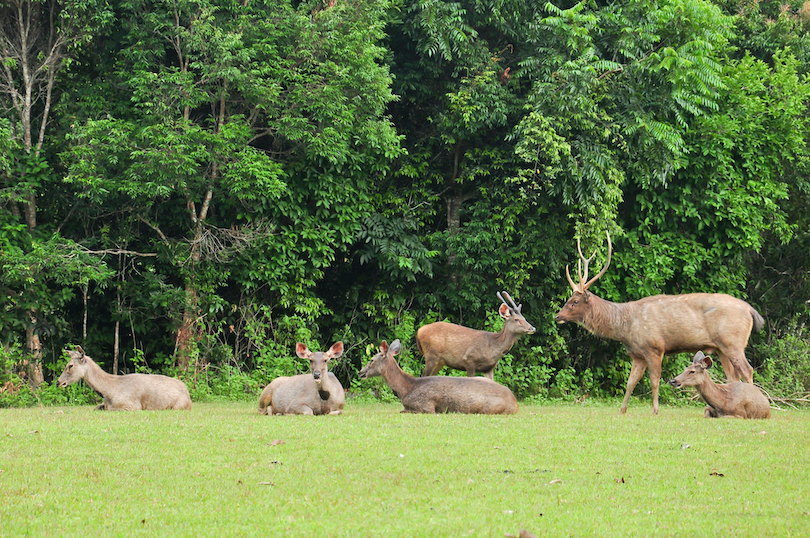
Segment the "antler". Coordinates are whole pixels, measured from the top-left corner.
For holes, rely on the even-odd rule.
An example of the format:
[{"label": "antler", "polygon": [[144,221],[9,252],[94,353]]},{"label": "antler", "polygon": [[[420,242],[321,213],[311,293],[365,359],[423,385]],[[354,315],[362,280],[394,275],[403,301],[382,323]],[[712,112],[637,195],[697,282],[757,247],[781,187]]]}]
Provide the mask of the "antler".
[{"label": "antler", "polygon": [[[515,312],[520,313],[522,305],[516,305],[510,295],[505,291],[503,291],[503,296],[501,294],[501,292],[496,292],[497,297],[505,304],[511,303],[511,306]],[[505,296],[508,299],[509,303],[502,297]]]},{"label": "antler", "polygon": [[578,270],[579,284],[575,284],[570,276],[569,267],[566,265],[566,276],[572,289],[576,292],[584,293],[594,282],[604,275],[610,263],[612,251],[612,243],[608,232],[606,232],[608,245],[608,254],[606,263],[599,273],[590,280],[587,280],[588,276],[588,268],[589,264],[593,259],[596,253],[595,250],[590,258],[585,258],[581,250],[580,239],[577,237],[577,248],[580,258],[578,261]]}]

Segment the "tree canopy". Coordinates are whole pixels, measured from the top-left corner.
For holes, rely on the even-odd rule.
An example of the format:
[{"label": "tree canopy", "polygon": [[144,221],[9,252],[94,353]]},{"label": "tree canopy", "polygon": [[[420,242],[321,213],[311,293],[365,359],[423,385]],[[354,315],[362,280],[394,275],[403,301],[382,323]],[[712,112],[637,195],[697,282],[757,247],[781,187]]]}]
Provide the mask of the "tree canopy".
[{"label": "tree canopy", "polygon": [[495,374],[519,395],[613,394],[622,388],[629,362],[617,345],[552,321],[570,291],[563,270],[576,259],[576,240],[604,262],[604,231],[614,238],[614,261],[595,288],[606,300],[627,301],[658,293],[724,292],[749,300],[769,322],[763,335],[752,338],[751,360],[764,380],[779,376],[768,355],[774,348],[789,356],[803,354],[810,292],[807,220],[810,79],[809,13],[802,3],[683,0],[539,3],[526,1],[342,0],[225,2],[214,0],[79,2],[17,0],[2,4],[0,120],[0,296],[4,378],[51,382],[67,343],[80,343],[112,371],[177,370],[210,392],[215,380],[243,376],[250,388],[303,367],[291,357],[296,340],[318,350],[342,339],[348,348],[337,374],[351,385],[368,346],[398,338],[404,343],[403,368],[422,372],[412,337],[419,325],[440,319],[495,331],[498,327],[496,291],[510,291],[538,333],[517,343]]}]

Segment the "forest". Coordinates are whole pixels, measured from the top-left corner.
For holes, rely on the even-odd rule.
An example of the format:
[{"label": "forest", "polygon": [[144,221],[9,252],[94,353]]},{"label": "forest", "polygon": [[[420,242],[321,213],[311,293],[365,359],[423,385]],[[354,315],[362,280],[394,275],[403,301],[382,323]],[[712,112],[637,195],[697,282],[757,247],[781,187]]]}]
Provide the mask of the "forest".
[{"label": "forest", "polygon": [[[535,2],[531,0],[243,0],[2,0],[0,15],[0,406],[91,401],[87,388],[56,389],[65,349],[80,344],[108,373],[161,372],[185,379],[194,400],[254,398],[271,378],[303,371],[309,366],[295,357],[296,341],[321,351],[342,340],[346,351],[332,369],[350,391],[391,396],[380,382],[359,380],[357,372],[383,341],[402,340],[402,368],[418,376],[425,365],[413,338],[420,325],[443,320],[492,331],[501,330],[497,292],[509,292],[537,332],[520,338],[494,372],[521,399],[611,397],[623,394],[631,362],[621,344],[592,335],[574,324],[555,324],[554,316],[572,293],[564,270],[577,267],[577,239],[597,269],[607,261],[606,232],[614,243],[609,268],[592,289],[601,298],[621,303],[657,294],[723,292],[750,302],[766,320],[745,351],[765,392],[790,406],[806,403],[810,389],[810,337],[806,329],[810,304],[810,117],[810,0],[656,0]],[[683,368],[685,355],[664,360],[665,379]],[[662,390],[662,403],[678,398],[671,389]],[[650,394],[646,378],[634,394]]]}]

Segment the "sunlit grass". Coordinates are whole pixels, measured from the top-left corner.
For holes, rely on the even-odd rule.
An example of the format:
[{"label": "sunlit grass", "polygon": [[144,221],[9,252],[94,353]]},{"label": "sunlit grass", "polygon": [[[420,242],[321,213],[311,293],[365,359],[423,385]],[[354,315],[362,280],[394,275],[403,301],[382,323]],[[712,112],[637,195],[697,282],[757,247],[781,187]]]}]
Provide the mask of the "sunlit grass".
[{"label": "sunlit grass", "polygon": [[191,412],[107,413],[79,407],[0,410],[0,522],[1,536],[503,536],[526,528],[541,536],[803,536],[810,530],[810,416],[807,411],[775,411],[772,421],[704,420],[701,407],[665,408],[654,418],[645,404],[634,404],[626,416],[618,416],[618,404],[523,405],[516,416],[403,415],[400,405],[348,402],[343,417],[269,417],[256,415],[254,403],[196,404]]}]

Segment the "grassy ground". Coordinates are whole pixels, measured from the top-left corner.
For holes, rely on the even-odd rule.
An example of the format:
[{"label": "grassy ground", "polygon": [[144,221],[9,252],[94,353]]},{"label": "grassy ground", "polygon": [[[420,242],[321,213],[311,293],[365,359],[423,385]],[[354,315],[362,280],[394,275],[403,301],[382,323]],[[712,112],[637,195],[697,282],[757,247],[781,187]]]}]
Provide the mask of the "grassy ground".
[{"label": "grassy ground", "polygon": [[651,417],[649,404],[635,403],[626,416],[618,416],[618,404],[523,405],[516,417],[401,415],[399,405],[349,402],[343,417],[269,417],[256,415],[254,403],[196,404],[191,412],[94,413],[91,407],[0,409],[0,536],[352,536],[451,536],[500,537],[527,528],[539,536],[807,536],[810,530],[810,412],[777,410],[770,421],[703,420],[701,408],[662,408],[660,416]]}]

